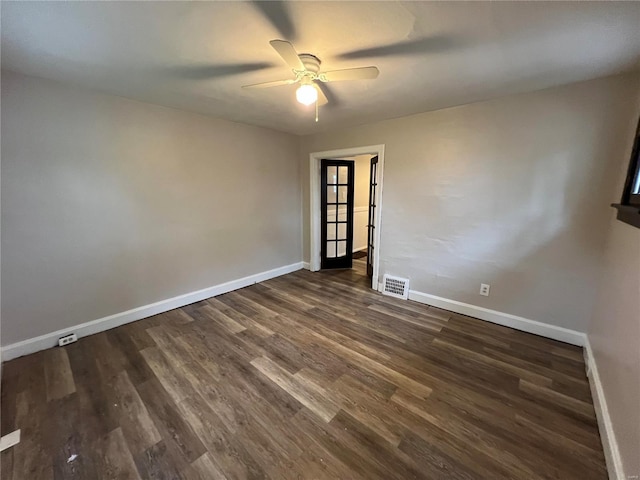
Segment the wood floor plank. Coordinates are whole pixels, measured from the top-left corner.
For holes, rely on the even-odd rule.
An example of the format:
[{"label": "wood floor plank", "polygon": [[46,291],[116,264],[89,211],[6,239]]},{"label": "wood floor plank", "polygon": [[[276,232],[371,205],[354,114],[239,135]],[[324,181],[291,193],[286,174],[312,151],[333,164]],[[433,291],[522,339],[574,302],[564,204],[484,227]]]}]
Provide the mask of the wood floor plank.
[{"label": "wood floor plank", "polygon": [[277,440],[269,431],[264,429],[258,422],[246,424],[238,433],[237,438],[243,445],[251,455],[262,467],[265,473],[271,478],[279,478],[285,480],[294,480],[300,478],[304,478],[304,473],[296,462],[299,454],[293,454],[285,449],[283,449]]},{"label": "wood floor plank", "polygon": [[337,342],[332,341],[312,331],[311,335],[332,351],[336,353],[349,361],[370,372],[420,397],[427,397],[432,392],[432,388],[416,381],[402,374],[343,345]]},{"label": "wood floor plank", "polygon": [[44,445],[36,439],[29,438],[22,439],[19,448],[15,447],[13,459],[12,472],[14,479],[45,480],[51,480],[54,478],[53,469],[51,458],[44,449]]},{"label": "wood floor plank", "polygon": [[47,400],[49,401],[62,398],[76,391],[72,372],[66,350],[59,348],[54,348],[46,351],[44,363],[45,367],[45,376],[47,391]]},{"label": "wood floor plank", "polygon": [[211,305],[214,308],[244,327],[255,331],[265,337],[271,336],[274,332],[269,329],[258,322],[252,317],[247,316],[238,311],[231,308],[227,305],[216,298],[207,299],[207,304]]},{"label": "wood floor plank", "polygon": [[392,445],[397,447],[401,440],[405,429],[390,415],[390,411],[385,408],[387,400],[346,374],[332,384],[332,391],[340,401],[341,408],[355,419],[370,429]]},{"label": "wood floor plank", "polygon": [[[154,346],[161,350],[163,355],[167,360],[169,364],[175,367],[182,365],[190,360],[190,356],[185,350],[185,346],[176,340],[184,333],[180,328],[169,325],[158,325],[145,330],[154,342]],[[155,361],[151,360],[146,362],[148,366]],[[148,353],[147,349],[142,351]],[[155,365],[158,367],[161,365]],[[142,354],[145,359],[144,354]]]},{"label": "wood floor plank", "polygon": [[[138,329],[122,329],[118,328],[107,332],[109,342],[124,355],[126,362],[126,370],[131,381],[135,385],[142,383],[153,377],[153,373],[140,353],[139,344],[144,348],[156,345],[146,332],[144,337],[145,341],[140,340],[141,335]],[[129,327],[134,324],[129,324],[124,327]]]},{"label": "wood floor plank", "polygon": [[223,471],[219,469],[213,460],[210,453],[207,452],[191,463],[191,473],[186,476],[191,480],[226,480],[227,478]]},{"label": "wood floor plank", "polygon": [[122,371],[126,370],[129,365],[126,357],[119,348],[111,343],[109,332],[103,332],[98,334],[86,337],[86,341],[83,341],[83,347],[90,352],[93,356],[101,378],[108,380],[117,375]]},{"label": "wood floor plank", "polygon": [[460,464],[453,458],[444,453],[434,445],[427,442],[422,438],[417,435],[410,432],[404,436],[399,448],[404,453],[414,459],[426,478],[441,480],[475,480],[479,477],[477,473],[470,470],[465,466]]},{"label": "wood floor plank", "polygon": [[48,432],[41,428],[49,413],[46,392],[44,367],[43,362],[45,354],[35,354],[30,361],[16,363],[32,367],[23,372],[18,387],[19,391],[16,396],[15,423],[21,431],[21,441],[11,449],[13,453],[13,474],[14,480],[22,479],[47,480],[53,478],[52,452],[48,448]]},{"label": "wood floor plank", "polygon": [[11,449],[0,452],[0,463],[1,467],[0,471],[3,480],[13,480],[13,450]]},{"label": "wood floor plank", "polygon": [[152,379],[137,387],[140,397],[144,402],[152,422],[159,433],[165,445],[171,452],[175,451],[179,452],[180,467],[184,467],[205,453],[206,449],[190,425],[181,414],[177,406],[157,379]]},{"label": "wood floor plank", "polygon": [[354,262],[354,269],[314,273],[302,270],[90,336],[72,344],[10,361],[3,365],[1,419],[3,434],[20,427],[23,441],[0,456],[3,480],[141,479],[209,480],[214,479],[319,479],[369,480],[414,479],[604,480],[608,476],[580,348],[421,304],[383,296],[368,288],[364,262]]},{"label": "wood floor plank", "polygon": [[40,427],[46,437],[45,444],[50,446],[50,450],[54,479],[81,480],[87,478],[97,478],[95,459],[91,454],[91,448],[94,438],[85,431],[77,428],[78,424],[84,421],[84,411],[80,404],[81,398],[75,393],[69,396],[50,402],[47,406],[58,414],[46,417]]},{"label": "wood floor plank", "polygon": [[374,456],[370,454],[371,445],[360,444],[352,435],[349,427],[333,421],[327,424],[305,408],[298,412],[292,421],[302,430],[306,432],[327,451],[347,467],[350,471],[354,472],[354,476],[360,476],[366,478],[422,478],[418,475],[413,474],[405,477],[400,476],[406,473],[406,466],[397,474],[389,473],[384,464],[385,460],[380,457],[378,450]]},{"label": "wood floor plank", "polygon": [[144,479],[171,480],[180,478],[180,470],[179,465],[173,458],[164,441],[160,441],[133,457],[140,477]]},{"label": "wood floor plank", "polygon": [[177,403],[189,396],[192,390],[191,385],[186,378],[173,368],[173,366],[161,350],[155,347],[151,347],[143,350],[141,353],[153,371],[155,375],[160,381],[175,403]]},{"label": "wood floor plank", "polygon": [[207,314],[212,320],[217,323],[228,331],[233,334],[238,333],[245,330],[247,328],[241,324],[237,322],[232,318],[226,315],[222,312],[216,309],[209,305],[205,305],[201,310]]},{"label": "wood floor plank", "polygon": [[332,401],[328,393],[323,389],[309,380],[305,380],[290,374],[266,357],[262,357],[254,359],[251,364],[264,375],[321,418],[328,423],[335,415],[339,409],[338,405]]},{"label": "wood floor plank", "polygon": [[102,453],[99,457],[100,464],[97,469],[98,478],[102,480],[141,480],[132,456],[127,446],[127,443],[121,429],[117,428],[102,438],[98,440],[96,447]]},{"label": "wood floor plank", "polygon": [[264,471],[235,436],[229,434],[220,418],[199,395],[184,399],[178,406],[185,419],[192,427],[200,439],[212,455],[212,459],[216,466],[230,479],[261,479],[266,478]]},{"label": "wood floor plank", "polygon": [[214,385],[204,386],[199,390],[199,394],[210,406],[216,413],[229,432],[235,433],[253,420],[247,412],[247,408],[243,405],[238,404],[235,400],[234,389],[219,384]]},{"label": "wood floor plank", "polygon": [[399,312],[388,306],[384,306],[375,304],[368,307],[368,308],[376,312],[391,316],[401,321],[409,323],[433,332],[439,332],[442,328],[442,324],[434,323],[423,317],[410,314],[405,313],[407,312]]},{"label": "wood floor plank", "polygon": [[552,390],[531,382],[521,379],[520,382],[520,389],[525,392],[538,399],[548,401],[560,407],[569,410],[592,420],[595,419],[595,413],[593,405]]},{"label": "wood floor plank", "polygon": [[543,441],[550,450],[556,452],[557,456],[562,458],[562,466],[571,471],[577,473],[584,471],[585,476],[593,472],[597,472],[601,475],[606,475],[605,466],[602,460],[601,452],[592,448],[583,445],[569,436],[558,433],[549,428],[537,424],[520,415],[516,415],[516,421],[524,427],[530,435],[535,436],[540,444]]},{"label": "wood floor plank", "polygon": [[111,401],[111,387],[108,379],[104,379],[96,361],[95,353],[92,349],[92,342],[81,341],[66,347],[75,379],[79,414],[83,420],[83,426],[82,433],[86,438],[103,436],[118,427],[119,423]]},{"label": "wood floor plank", "polygon": [[380,440],[378,436],[366,426],[361,423],[344,411],[340,411],[332,421],[331,425],[334,429],[334,435],[338,438],[342,438],[344,444],[351,444],[356,446],[362,457],[367,459],[370,465],[379,472],[380,478],[416,479],[424,477],[414,459],[405,455],[400,449],[393,447],[386,442]]},{"label": "wood floor plank", "polygon": [[300,344],[294,340],[286,337],[280,333],[276,333],[267,339],[257,339],[256,342],[265,349],[269,357],[273,359],[279,364],[286,368],[293,374],[304,368],[309,368],[322,373],[326,376],[335,379],[345,372],[345,365],[339,359],[322,349],[312,345],[307,345],[304,350],[300,348]]},{"label": "wood floor plank", "polygon": [[516,365],[492,358],[486,355],[482,355],[472,351],[439,339],[434,339],[433,344],[448,350],[454,350],[462,353],[466,357],[477,361],[481,363],[488,364],[492,366],[522,379],[526,379],[530,383],[546,386],[551,386],[553,380],[545,376],[517,366]]},{"label": "wood floor plank", "polygon": [[[410,415],[406,415],[404,411],[400,416],[400,422],[406,424],[409,429],[422,436],[426,435],[428,439],[433,438],[434,427],[455,437],[460,444],[468,444],[476,459],[485,455],[491,457],[489,471],[496,477],[508,478],[515,473],[520,477],[533,479],[540,478],[537,471],[529,468],[515,455],[507,450],[504,444],[489,432],[476,427],[471,422],[457,421],[451,411],[440,408],[437,403],[429,401],[425,402],[420,402],[414,397],[399,391],[390,399]],[[427,422],[424,429],[411,415],[416,415]],[[455,456],[460,459],[460,454]],[[475,470],[480,470],[476,465]],[[481,447],[482,453],[478,451]]]},{"label": "wood floor plank", "polygon": [[568,345],[564,345],[562,346],[556,346],[551,348],[551,354],[564,358],[572,360],[576,362],[584,362],[584,355],[581,348],[577,347],[572,348]]},{"label": "wood floor plank", "polygon": [[162,440],[162,439],[143,402],[133,384],[132,384],[126,371],[124,371],[116,376],[112,384],[112,389],[113,395],[112,400],[123,434],[127,441],[129,448],[134,456],[146,450]]}]

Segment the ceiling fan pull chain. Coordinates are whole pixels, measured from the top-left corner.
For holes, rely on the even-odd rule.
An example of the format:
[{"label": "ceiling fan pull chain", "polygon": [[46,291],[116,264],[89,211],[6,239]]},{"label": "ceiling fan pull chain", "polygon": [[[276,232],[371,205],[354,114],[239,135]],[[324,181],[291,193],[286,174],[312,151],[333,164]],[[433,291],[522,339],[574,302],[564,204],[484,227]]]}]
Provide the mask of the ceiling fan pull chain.
[{"label": "ceiling fan pull chain", "polygon": [[315,110],[316,114],[315,115],[315,121],[317,122],[319,121],[318,114],[318,100],[316,100],[315,105]]}]

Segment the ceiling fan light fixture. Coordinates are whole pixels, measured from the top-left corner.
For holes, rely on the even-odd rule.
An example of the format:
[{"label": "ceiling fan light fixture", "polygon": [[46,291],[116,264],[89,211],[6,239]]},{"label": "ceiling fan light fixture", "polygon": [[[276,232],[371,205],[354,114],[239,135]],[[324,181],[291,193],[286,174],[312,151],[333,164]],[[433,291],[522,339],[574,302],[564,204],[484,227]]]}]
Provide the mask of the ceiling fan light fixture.
[{"label": "ceiling fan light fixture", "polygon": [[298,102],[304,105],[310,105],[317,101],[318,97],[318,93],[316,89],[313,85],[307,83],[301,85],[296,91],[296,97]]},{"label": "ceiling fan light fixture", "polygon": [[299,103],[308,106],[315,103],[316,109],[316,122],[318,107],[327,104],[328,100],[324,88],[319,87],[327,82],[373,79],[378,77],[379,71],[376,66],[361,67],[324,71],[320,71],[321,60],[317,56],[307,53],[298,54],[292,44],[288,41],[275,39],[270,41],[272,47],[291,69],[295,77],[287,80],[279,80],[248,85],[244,85],[243,88],[264,88],[295,84],[299,84],[296,93],[296,98]]}]

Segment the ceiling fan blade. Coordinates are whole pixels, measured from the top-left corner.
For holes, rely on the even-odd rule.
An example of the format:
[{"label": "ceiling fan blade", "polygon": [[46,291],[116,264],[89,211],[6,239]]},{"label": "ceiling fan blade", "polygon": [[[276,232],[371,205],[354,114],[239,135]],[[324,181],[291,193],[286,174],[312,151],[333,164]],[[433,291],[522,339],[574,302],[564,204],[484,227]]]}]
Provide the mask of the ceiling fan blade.
[{"label": "ceiling fan blade", "polygon": [[318,84],[314,84],[318,93],[317,102],[319,106],[325,105],[329,102],[325,94]]},{"label": "ceiling fan blade", "polygon": [[275,1],[253,0],[251,3],[272,25],[279,33],[283,38],[287,38],[292,40],[296,40],[296,31],[295,24],[292,20],[289,12],[289,8],[286,1]]},{"label": "ceiling fan blade", "polygon": [[402,41],[387,45],[356,50],[344,53],[338,56],[338,58],[345,59],[361,59],[400,55],[408,55],[434,53],[448,50],[456,46],[460,43],[449,37],[440,35],[422,38],[414,40]]},{"label": "ceiling fan blade", "polygon": [[283,59],[292,69],[299,70],[304,70],[304,66],[301,61],[295,49],[291,43],[283,40],[271,40],[270,43],[271,45]]},{"label": "ceiling fan blade", "polygon": [[273,67],[273,64],[265,62],[254,62],[252,63],[222,64],[187,65],[172,67],[171,71],[182,77],[193,79],[208,79],[233,75],[261,70]]},{"label": "ceiling fan blade", "polygon": [[289,79],[285,80],[280,80],[260,83],[248,85],[243,86],[242,88],[266,88],[287,85],[297,83],[298,79]]},{"label": "ceiling fan blade", "polygon": [[[334,108],[342,106],[342,101],[340,99],[329,85],[328,83],[323,83],[316,80],[314,83],[318,88],[325,96],[329,103],[329,107]],[[320,98],[320,96],[317,97]]]},{"label": "ceiling fan blade", "polygon": [[378,77],[379,71],[377,67],[373,66],[365,67],[345,69],[323,72],[318,75],[319,79],[324,82],[355,80],[366,79],[374,79]]}]

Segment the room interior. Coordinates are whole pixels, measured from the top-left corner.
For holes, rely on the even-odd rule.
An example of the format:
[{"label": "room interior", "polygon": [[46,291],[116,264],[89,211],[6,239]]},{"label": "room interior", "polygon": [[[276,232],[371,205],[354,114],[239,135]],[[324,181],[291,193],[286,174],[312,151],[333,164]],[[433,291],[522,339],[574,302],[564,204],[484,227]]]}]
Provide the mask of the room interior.
[{"label": "room interior", "polygon": [[[2,479],[408,479],[631,479],[640,477],[640,3],[630,2],[66,2],[1,1],[0,344],[1,348],[0,469]],[[330,161],[348,161],[344,171]]]}]

